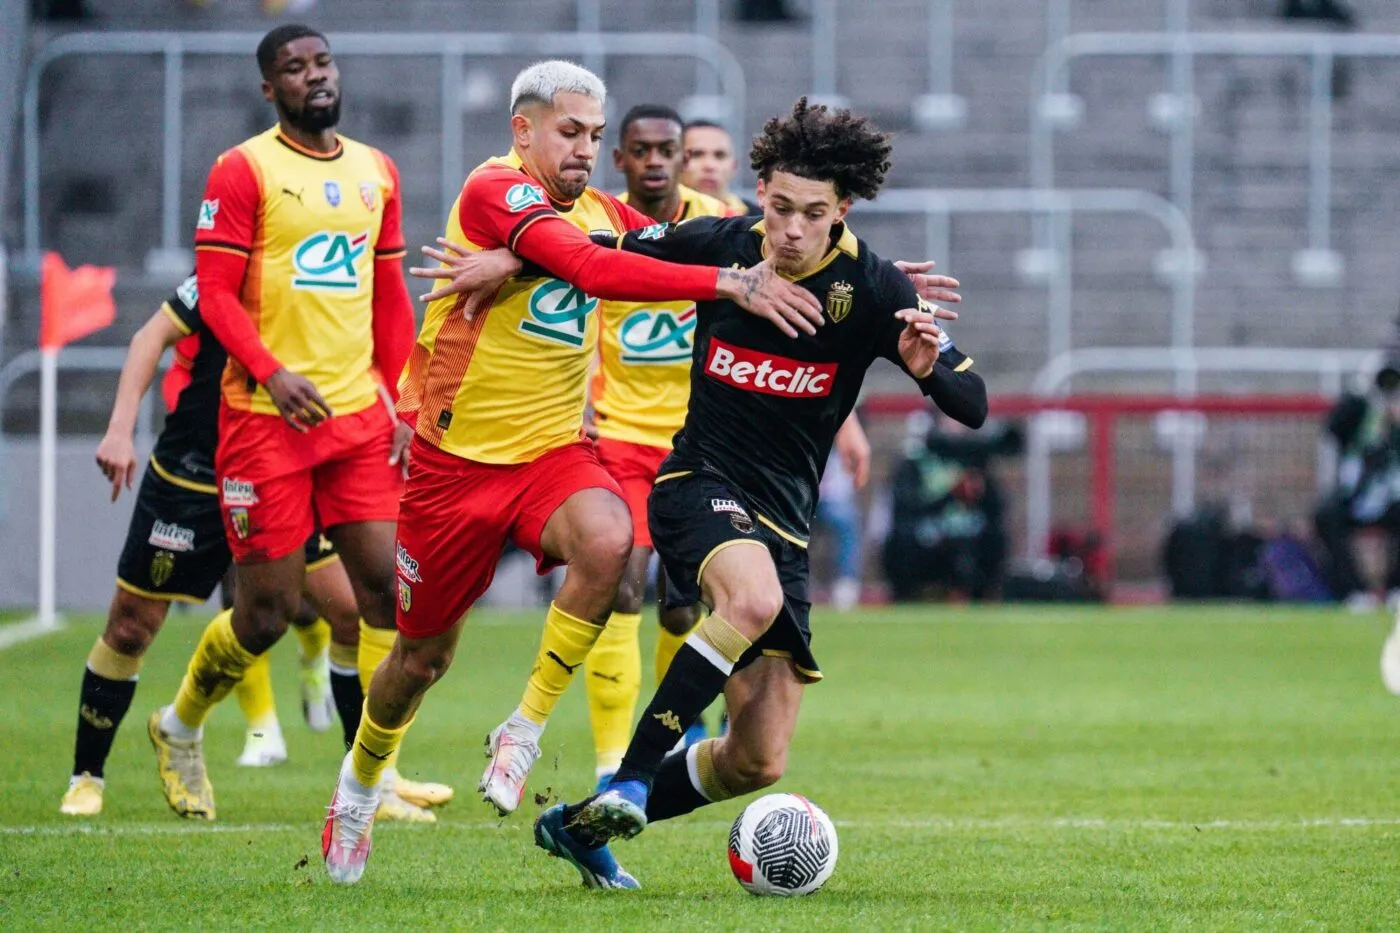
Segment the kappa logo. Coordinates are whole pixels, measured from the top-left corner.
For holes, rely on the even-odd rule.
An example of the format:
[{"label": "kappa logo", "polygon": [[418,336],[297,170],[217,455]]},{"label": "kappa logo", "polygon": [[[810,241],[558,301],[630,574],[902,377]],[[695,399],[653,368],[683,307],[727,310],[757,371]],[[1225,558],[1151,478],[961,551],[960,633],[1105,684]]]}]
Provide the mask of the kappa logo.
[{"label": "kappa logo", "polygon": [[641,241],[658,240],[662,238],[666,233],[668,228],[668,224],[658,223],[649,226],[641,230],[637,235],[636,239]]},{"label": "kappa logo", "polygon": [[544,206],[546,202],[542,189],[524,182],[512,185],[505,194],[505,203],[510,212],[515,213],[520,212],[535,206]]},{"label": "kappa logo", "polygon": [[729,345],[718,339],[711,339],[704,372],[719,382],[747,391],[793,398],[814,398],[827,396],[831,393],[839,364],[806,362]]},{"label": "kappa logo", "polygon": [[555,279],[549,279],[535,287],[528,300],[529,319],[522,320],[518,326],[521,332],[573,347],[582,347],[587,333],[588,316],[598,307],[598,301],[568,283]]},{"label": "kappa logo", "polygon": [[693,337],[697,319],[694,305],[680,313],[668,309],[638,309],[624,319],[619,330],[619,338],[622,349],[621,361],[630,364],[660,364],[691,361],[693,346]]},{"label": "kappa logo", "polygon": [[246,507],[254,505],[258,501],[254,485],[251,481],[246,481],[230,477],[225,477],[222,483],[222,493],[223,505],[227,507]]},{"label": "kappa logo", "polygon": [[360,286],[360,277],[357,264],[366,253],[369,234],[368,230],[353,236],[343,232],[320,231],[303,240],[294,251],[293,260],[296,273],[291,281],[295,288],[309,290],[356,291]]},{"label": "kappa logo", "polygon": [[214,230],[216,225],[216,216],[220,208],[219,198],[203,200],[199,210],[197,222],[197,230]]},{"label": "kappa logo", "polygon": [[673,711],[668,710],[661,713],[653,714],[653,718],[661,722],[664,727],[672,731],[683,734],[684,731],[678,717]]},{"label": "kappa logo", "polygon": [[194,530],[171,523],[156,521],[153,525],[151,533],[148,539],[148,543],[155,547],[174,552],[187,552],[194,549],[195,539]]},{"label": "kappa logo", "polygon": [[421,582],[422,578],[419,573],[419,562],[412,557],[400,543],[396,548],[396,570],[401,578],[413,583]]},{"label": "kappa logo", "polygon": [[198,287],[196,275],[191,275],[182,282],[176,289],[175,293],[177,298],[187,309],[192,310],[196,307],[198,300]]},{"label": "kappa logo", "polygon": [[87,704],[80,705],[80,714],[81,718],[95,728],[103,731],[113,729],[113,723],[110,718],[102,715]]}]

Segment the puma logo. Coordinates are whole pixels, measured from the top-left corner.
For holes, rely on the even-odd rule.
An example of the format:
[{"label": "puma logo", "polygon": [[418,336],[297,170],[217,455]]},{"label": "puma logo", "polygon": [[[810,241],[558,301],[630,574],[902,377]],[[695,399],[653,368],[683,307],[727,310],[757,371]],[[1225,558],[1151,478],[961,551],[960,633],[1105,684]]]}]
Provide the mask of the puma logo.
[{"label": "puma logo", "polygon": [[80,705],[80,714],[81,718],[95,728],[101,730],[108,730],[113,728],[113,723],[110,718],[103,716],[86,704]]},{"label": "puma logo", "polygon": [[602,679],[615,684],[621,684],[624,675],[620,673],[614,675],[610,675],[597,671],[593,671],[592,676],[596,678]]},{"label": "puma logo", "polygon": [[282,187],[282,193],[289,195],[295,198],[298,202],[304,206],[302,199],[304,188],[293,192],[290,188]]},{"label": "puma logo", "polygon": [[684,732],[679,719],[672,711],[669,710],[662,713],[653,714],[653,718],[661,722],[664,727],[679,734]]},{"label": "puma logo", "polygon": [[380,756],[369,749],[361,742],[359,743],[359,748],[371,757],[379,761],[387,761],[392,754],[392,751]]},{"label": "puma logo", "polygon": [[562,667],[568,674],[572,675],[582,664],[582,662],[571,666],[563,661],[553,650],[547,651],[547,657]]}]

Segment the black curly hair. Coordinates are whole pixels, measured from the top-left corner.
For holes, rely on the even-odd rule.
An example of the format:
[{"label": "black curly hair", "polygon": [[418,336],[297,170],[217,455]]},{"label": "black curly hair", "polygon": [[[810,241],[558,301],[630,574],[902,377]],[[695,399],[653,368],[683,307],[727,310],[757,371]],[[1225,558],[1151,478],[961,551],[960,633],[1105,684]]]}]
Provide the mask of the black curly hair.
[{"label": "black curly hair", "polygon": [[831,112],[824,106],[810,106],[805,96],[797,101],[789,116],[769,118],[762,134],[755,138],[750,155],[751,166],[764,182],[770,180],[774,171],[784,171],[804,178],[833,182],[838,197],[875,198],[891,165],[889,158],[892,149],[889,136],[874,129],[866,118],[853,116],[849,110],[842,109]]}]

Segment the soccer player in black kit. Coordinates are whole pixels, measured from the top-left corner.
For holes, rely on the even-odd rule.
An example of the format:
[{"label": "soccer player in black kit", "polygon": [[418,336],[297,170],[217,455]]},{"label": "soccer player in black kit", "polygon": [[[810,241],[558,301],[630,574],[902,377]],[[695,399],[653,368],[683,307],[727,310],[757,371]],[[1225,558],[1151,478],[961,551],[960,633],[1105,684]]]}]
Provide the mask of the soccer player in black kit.
[{"label": "soccer player in black kit", "polygon": [[[648,824],[769,786],[781,778],[805,685],[822,678],[810,645],[807,544],[821,474],[837,430],[855,405],[867,368],[880,356],[903,368],[942,411],[968,426],[980,427],[988,411],[983,380],[934,323],[934,308],[920,299],[906,274],[873,253],[843,222],[854,197],[874,199],[889,167],[890,143],[862,118],[807,105],[804,97],[786,118],[769,120],[751,153],[764,219],[699,219],[684,224],[628,233],[619,246],[671,261],[746,267],[771,256],[778,270],[809,289],[825,304],[824,322],[815,332],[788,336],[724,301],[699,304],[688,416],[648,502],[655,543],[678,600],[704,601],[713,611],[687,640],[642,716],[621,767],[605,791],[579,805],[556,805],[536,821],[536,844],[574,864],[590,886],[636,887],[605,849],[609,838],[635,836]],[[722,691],[732,719],[729,734],[669,755],[678,737]]]},{"label": "soccer player in black kit", "polygon": [[[771,119],[751,151],[764,218],[701,218],[629,232],[615,245],[669,261],[746,268],[771,257],[778,272],[808,288],[825,306],[819,327],[803,318],[759,320],[726,301],[698,303],[689,410],[649,499],[648,520],[670,583],[669,598],[681,604],[704,602],[713,613],[689,635],[641,718],[619,771],[602,792],[576,805],[559,804],[544,811],[535,824],[536,845],[574,865],[591,888],[638,888],[607,850],[610,838],[636,836],[646,825],[772,785],[782,774],[804,687],[822,677],[810,646],[807,544],[821,474],[838,429],[854,407],[867,368],[880,356],[903,368],[942,411],[964,424],[980,427],[988,410],[983,382],[934,321],[955,316],[921,299],[920,292],[956,301],[953,279],[917,275],[929,266],[897,266],[874,255],[843,222],[854,197],[875,198],[889,167],[889,139],[847,111],[808,106],[804,97],[788,117]],[[410,270],[423,277],[453,278],[452,291],[475,289],[493,278],[479,267],[500,261],[489,252],[454,256],[425,248],[449,270]],[[679,736],[722,691],[732,718],[728,734],[671,754]]]}]

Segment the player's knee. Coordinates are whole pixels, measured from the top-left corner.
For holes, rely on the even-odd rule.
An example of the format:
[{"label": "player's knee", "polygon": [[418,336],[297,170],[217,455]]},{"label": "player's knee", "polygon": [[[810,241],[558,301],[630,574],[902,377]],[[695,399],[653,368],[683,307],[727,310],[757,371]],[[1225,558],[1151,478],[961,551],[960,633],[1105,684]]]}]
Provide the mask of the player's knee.
[{"label": "player's knee", "polygon": [[676,636],[686,635],[694,628],[699,619],[699,608],[691,606],[678,608],[662,608],[659,614],[659,625],[669,633]]},{"label": "player's knee", "polygon": [[786,750],[766,750],[753,754],[737,756],[731,763],[731,774],[725,776],[725,784],[738,795],[758,791],[776,784],[784,775],[786,763]]},{"label": "player's knee", "polygon": [[255,653],[261,653],[271,647],[280,639],[295,616],[299,607],[299,594],[287,594],[276,590],[259,593],[250,593],[243,606],[241,624],[235,624],[235,630],[244,646]]},{"label": "player's knee", "polygon": [[[452,649],[434,645],[435,646],[419,646],[401,651],[399,669],[406,684],[414,694],[422,694],[444,675],[451,665],[453,654]],[[399,652],[399,642],[394,651]]]},{"label": "player's knee", "polygon": [[577,556],[572,562],[594,578],[621,580],[632,548],[632,530],[630,521],[602,521],[584,535],[577,549]]},{"label": "player's knee", "polygon": [[105,642],[119,654],[129,657],[141,657],[149,647],[162,624],[167,608],[165,604],[136,597],[123,598],[124,594],[114,601],[103,637]]},{"label": "player's knee", "polygon": [[731,594],[720,611],[723,618],[739,631],[752,638],[766,630],[784,606],[781,588],[775,586],[748,589]]}]

